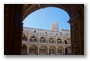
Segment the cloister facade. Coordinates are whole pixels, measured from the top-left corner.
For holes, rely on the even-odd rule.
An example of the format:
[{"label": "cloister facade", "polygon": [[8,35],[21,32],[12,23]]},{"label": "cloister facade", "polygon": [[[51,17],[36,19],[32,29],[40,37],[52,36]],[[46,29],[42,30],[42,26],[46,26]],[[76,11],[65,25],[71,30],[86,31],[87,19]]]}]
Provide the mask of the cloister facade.
[{"label": "cloister facade", "polygon": [[26,27],[23,28],[22,43],[22,54],[27,54],[34,55],[32,54],[37,55],[52,55],[50,54],[56,55],[71,54],[71,41],[70,34],[70,30],[63,29],[59,31],[57,31],[58,29],[54,31],[55,28],[59,28],[58,27],[54,25],[57,25],[55,23],[51,25],[54,27],[50,27],[54,29],[49,30],[38,29],[34,28]]}]

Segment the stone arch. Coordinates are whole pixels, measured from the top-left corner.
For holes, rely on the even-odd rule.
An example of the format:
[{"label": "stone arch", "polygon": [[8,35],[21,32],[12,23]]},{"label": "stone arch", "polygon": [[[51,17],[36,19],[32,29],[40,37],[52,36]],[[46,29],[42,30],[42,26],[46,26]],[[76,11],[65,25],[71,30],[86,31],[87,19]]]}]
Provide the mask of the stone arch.
[{"label": "stone arch", "polygon": [[38,47],[35,45],[33,45],[29,47],[29,54],[30,54],[34,55],[35,53],[35,55],[38,54]]},{"label": "stone arch", "polygon": [[47,46],[43,45],[39,48],[39,54],[41,54],[42,56],[42,54],[46,55],[47,53],[47,49],[48,51]]},{"label": "stone arch", "polygon": [[36,36],[31,36],[29,41],[32,42],[37,42]]},{"label": "stone arch", "polygon": [[57,54],[60,55],[64,54],[64,48],[61,46],[60,45],[57,49]]},{"label": "stone arch", "polygon": [[[66,11],[67,11],[70,16],[70,20],[69,21],[71,29],[71,42],[72,40],[71,44],[73,49],[72,48],[72,53],[75,54],[74,51],[75,50],[79,49],[79,51],[77,51],[77,53],[78,54],[84,55],[84,4],[34,4],[36,5],[30,4],[25,4],[27,5],[21,4],[17,4],[19,5],[14,4],[10,5],[11,4],[5,4],[4,9],[5,7],[5,14],[4,12],[5,16],[5,23],[4,21],[5,25],[5,32],[4,30],[5,34],[4,42],[5,44],[4,43],[5,48],[4,53],[5,55],[14,54],[21,54],[21,50],[19,49],[21,49],[22,33],[22,29],[23,25],[22,27],[23,23],[22,22],[25,17],[30,14],[34,11],[38,9],[46,7],[53,6],[61,8]],[[74,46],[76,42],[79,42],[77,46]],[[77,39],[81,41],[76,41]],[[15,39],[12,38],[16,37],[15,38]],[[16,48],[17,45],[17,50]],[[16,43],[13,43],[14,42]],[[78,47],[79,46],[81,47]]]},{"label": "stone arch", "polygon": [[71,46],[70,46],[66,47],[67,52],[66,50],[65,52],[66,54],[71,55]]},{"label": "stone arch", "polygon": [[22,34],[22,41],[27,41],[27,38],[25,34]]},{"label": "stone arch", "polygon": [[62,44],[62,42],[61,38],[58,38],[57,40],[57,44]]},{"label": "stone arch", "polygon": [[[25,10],[24,10],[23,20],[26,16],[33,12],[33,11],[40,9],[40,8],[46,8],[46,7],[57,7],[57,8],[60,8],[64,10],[69,14],[70,18],[68,22],[70,23],[70,27],[71,27],[71,32],[73,32],[71,33],[72,36],[71,37],[72,38],[71,41],[74,41],[71,44],[74,47],[74,45],[75,43],[74,42],[75,42],[75,40],[78,38],[78,40],[82,40],[82,41],[79,41],[80,43],[79,46],[83,47],[80,52],[77,52],[81,54],[80,52],[82,52],[82,50],[83,50],[83,53],[82,54],[84,53],[84,50],[83,50],[84,49],[84,5],[83,4],[35,4],[35,5],[31,4],[31,5],[28,5],[24,7]],[[77,36],[77,37],[75,35],[79,35],[80,34],[80,36]],[[79,47],[77,46],[77,49],[79,49]],[[74,53],[73,51],[75,50],[74,48],[72,52]],[[83,32],[80,32],[80,29]],[[76,33],[78,31],[79,33]],[[83,44],[83,45],[80,45],[80,44]],[[78,26],[79,28],[76,27]],[[27,8],[26,10],[25,8]],[[77,29],[76,31],[75,29]],[[75,36],[76,38],[74,38]],[[29,6],[31,6],[29,7]],[[27,10],[27,9],[29,9]],[[79,24],[81,24],[79,25]],[[76,28],[74,29],[74,28]],[[28,8],[27,8],[28,7]],[[82,30],[83,30],[83,31]],[[73,33],[73,34],[72,34]],[[83,36],[82,35],[83,35]],[[75,48],[76,48],[76,47]]]},{"label": "stone arch", "polygon": [[21,53],[22,55],[26,55],[27,53],[27,45],[23,44],[22,43]]},{"label": "stone arch", "polygon": [[42,43],[46,43],[46,41],[45,37],[40,37],[40,42]]},{"label": "stone arch", "polygon": [[56,54],[56,47],[54,46],[50,46],[49,49],[49,55],[54,54]]},{"label": "stone arch", "polygon": [[[66,5],[62,5],[62,4],[61,5],[60,4],[32,4],[32,5],[30,5],[28,4],[27,6],[24,6],[24,15],[23,15],[23,19],[26,17],[31,13],[41,8],[46,8],[46,7],[56,7],[56,8],[59,8],[65,10],[69,14],[69,16],[71,16],[72,10],[70,8],[64,8],[67,7]],[[31,7],[34,7],[33,10],[31,11],[32,8]],[[38,5],[40,5],[39,7]],[[27,9],[26,7],[28,7]],[[31,6],[31,7],[28,6]],[[38,7],[37,6],[38,6]]]},{"label": "stone arch", "polygon": [[54,38],[49,38],[49,43],[54,43]]}]

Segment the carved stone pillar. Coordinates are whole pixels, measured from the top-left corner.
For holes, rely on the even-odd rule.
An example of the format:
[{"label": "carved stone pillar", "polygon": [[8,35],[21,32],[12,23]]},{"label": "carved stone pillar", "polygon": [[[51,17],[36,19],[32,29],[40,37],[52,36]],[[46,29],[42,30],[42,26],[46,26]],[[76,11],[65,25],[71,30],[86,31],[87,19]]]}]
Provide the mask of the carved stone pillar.
[{"label": "carved stone pillar", "polygon": [[5,4],[4,7],[4,54],[7,55],[17,55],[21,54],[21,50],[22,36],[22,26],[23,28],[22,24],[23,26],[22,21],[22,13],[23,5],[18,4],[14,5],[16,4]]},{"label": "carved stone pillar", "polygon": [[79,55],[83,55],[84,53],[84,14],[79,11],[78,12],[74,12],[72,16],[73,17],[71,17],[69,22],[71,27],[71,44],[72,54]]}]

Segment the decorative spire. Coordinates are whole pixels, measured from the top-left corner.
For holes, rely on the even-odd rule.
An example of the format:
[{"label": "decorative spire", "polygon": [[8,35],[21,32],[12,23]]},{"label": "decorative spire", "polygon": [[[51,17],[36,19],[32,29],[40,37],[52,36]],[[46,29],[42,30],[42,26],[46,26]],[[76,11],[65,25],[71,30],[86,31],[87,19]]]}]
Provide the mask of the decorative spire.
[{"label": "decorative spire", "polygon": [[51,30],[55,31],[59,31],[59,27],[57,23],[54,21],[51,25]]}]

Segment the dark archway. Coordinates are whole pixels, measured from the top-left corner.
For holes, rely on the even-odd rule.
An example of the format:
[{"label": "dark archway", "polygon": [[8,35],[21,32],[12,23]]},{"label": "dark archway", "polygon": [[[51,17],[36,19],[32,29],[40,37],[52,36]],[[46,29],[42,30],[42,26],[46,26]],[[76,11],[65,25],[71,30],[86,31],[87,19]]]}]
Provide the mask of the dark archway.
[{"label": "dark archway", "polygon": [[[61,8],[67,12],[70,16],[70,20],[69,21],[71,29],[71,42],[72,46],[71,44],[72,48],[71,46],[72,52],[72,54],[77,54],[73,52],[75,51],[73,50],[75,50],[78,52],[76,53],[82,55],[84,54],[84,5],[82,4],[5,4],[4,7],[4,36],[5,34],[4,39],[4,54],[7,55],[12,55],[10,54],[15,55],[21,54],[21,50],[22,36],[22,32],[23,24],[22,22],[24,18],[34,11],[41,8],[48,7],[52,7],[50,6]],[[79,51],[76,50],[79,49]],[[76,49],[74,49],[75,47]]]},{"label": "dark archway", "polygon": [[64,41],[66,45],[67,44],[68,44],[66,40]]},{"label": "dark archway", "polygon": [[65,49],[65,53],[67,56],[68,52],[68,49],[66,47]]},{"label": "dark archway", "polygon": [[[32,13],[33,11],[40,9],[40,8],[45,8],[45,7],[57,7],[57,8],[60,8],[66,11],[69,15],[70,16],[70,20],[68,21],[70,23],[70,27],[71,27],[71,46],[72,46],[72,52],[74,54],[74,51],[75,49],[74,48],[80,49],[79,53],[77,50],[78,54],[84,54],[84,5],[83,4],[35,4],[35,5],[31,5],[31,7],[29,7],[30,5],[26,5],[24,7],[25,10],[24,10],[23,20],[26,16],[28,16],[29,14]],[[74,46],[75,43],[74,42],[76,42],[77,43],[79,39],[80,40],[78,44],[76,44],[77,46]],[[27,6],[28,8],[27,8],[28,10],[25,9]],[[81,30],[82,32],[79,31]],[[77,36],[75,36],[76,34]],[[80,46],[79,48],[78,46]],[[32,7],[34,7],[32,8]],[[32,9],[32,10],[31,10]]]},{"label": "dark archway", "polygon": [[24,44],[22,44],[21,53],[23,55],[27,55],[27,46]]}]

